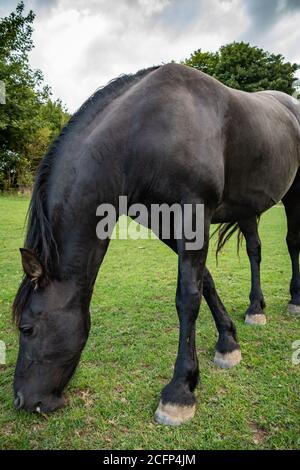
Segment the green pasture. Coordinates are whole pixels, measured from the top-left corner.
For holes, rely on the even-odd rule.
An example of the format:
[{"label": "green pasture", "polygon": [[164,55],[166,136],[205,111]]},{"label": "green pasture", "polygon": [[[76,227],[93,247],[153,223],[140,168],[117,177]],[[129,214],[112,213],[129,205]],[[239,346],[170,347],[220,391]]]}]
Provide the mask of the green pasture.
[{"label": "green pasture", "polygon": [[68,406],[48,416],[15,411],[12,405],[12,380],[17,352],[17,331],[11,320],[11,305],[22,274],[18,249],[23,244],[24,222],[29,198],[3,195],[0,199],[0,340],[5,342],[7,350],[7,365],[0,365],[0,449],[293,449],[300,448],[300,366],[293,361],[293,343],[300,339],[300,319],[287,314],[290,267],[285,241],[286,222],[283,207],[276,206],[262,217],[260,227],[263,248],[262,283],[267,305],[268,324],[264,327],[255,327],[243,324],[243,316],[248,304],[250,274],[245,249],[241,249],[240,260],[236,254],[236,239],[231,240],[220,257],[216,267],[213,242],[211,244],[208,265],[214,276],[220,295],[237,326],[243,357],[242,363],[232,370],[220,370],[213,364],[214,348],[217,336],[211,314],[203,301],[198,321],[197,345],[201,374],[201,383],[196,392],[198,402],[197,413],[193,420],[178,428],[163,427],[155,424],[153,418],[161,389],[171,377],[177,348],[178,334],[178,322],[174,304],[177,269],[177,257],[158,240],[113,240],[98,276],[92,303],[92,330],[78,369],[66,392]]}]

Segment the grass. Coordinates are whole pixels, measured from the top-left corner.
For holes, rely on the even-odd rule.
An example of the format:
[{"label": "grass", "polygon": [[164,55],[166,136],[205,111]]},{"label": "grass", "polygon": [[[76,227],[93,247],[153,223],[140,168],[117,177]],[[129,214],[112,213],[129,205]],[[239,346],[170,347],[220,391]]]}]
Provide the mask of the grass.
[{"label": "grass", "polygon": [[260,231],[263,244],[262,282],[267,304],[268,324],[264,327],[252,327],[243,323],[243,315],[248,303],[250,273],[244,248],[238,260],[234,239],[228,244],[216,267],[212,245],[208,263],[213,274],[220,293],[237,326],[243,355],[243,362],[231,371],[221,370],[213,365],[214,346],[217,336],[210,312],[203,301],[198,323],[197,344],[201,373],[201,384],[197,391],[198,408],[195,418],[178,429],[155,425],[153,418],[161,389],[171,377],[177,347],[178,325],[174,302],[177,268],[177,257],[158,240],[122,241],[113,240],[99,274],[92,303],[92,330],[79,367],[67,390],[68,406],[47,417],[15,411],[12,405],[12,380],[17,352],[17,334],[10,320],[10,309],[21,275],[18,247],[22,246],[24,219],[28,204],[28,197],[0,197],[0,268],[1,282],[0,305],[0,339],[7,344],[7,364],[0,367],[0,449],[295,449],[300,447],[299,404],[300,366],[292,363],[292,343],[300,338],[299,319],[287,314],[288,291],[290,268],[285,242],[286,223],[282,206],[275,207],[262,217]]}]

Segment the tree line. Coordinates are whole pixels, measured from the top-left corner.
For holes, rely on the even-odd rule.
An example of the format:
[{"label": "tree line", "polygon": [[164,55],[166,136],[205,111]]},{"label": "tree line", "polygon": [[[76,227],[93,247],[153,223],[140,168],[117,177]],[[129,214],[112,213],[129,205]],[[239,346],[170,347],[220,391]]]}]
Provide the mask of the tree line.
[{"label": "tree line", "polygon": [[38,70],[34,70],[30,67],[28,55],[34,46],[32,39],[34,14],[31,10],[27,15],[24,14],[25,6],[21,1],[9,16],[0,19],[0,79],[5,85],[5,103],[0,105],[0,190],[18,187],[30,186],[38,164],[49,144],[59,133],[63,125],[67,122],[69,115],[61,100],[53,100],[51,96],[51,90],[44,82],[42,72]]},{"label": "tree line", "polygon": [[[51,89],[45,85],[42,72],[31,68],[28,56],[33,47],[32,37],[35,14],[31,11],[26,15],[23,0],[9,16],[0,18],[0,84],[5,85],[5,103],[0,104],[0,191],[31,186],[37,166],[50,144],[67,122],[70,116],[65,106],[60,99],[56,100],[52,99]],[[249,92],[261,91],[268,89],[278,90],[292,95],[297,92],[295,72],[300,68],[298,64],[287,62],[281,54],[273,54],[244,42],[234,42],[221,47],[217,52],[207,52],[200,49],[191,54],[182,64],[193,67],[214,77],[230,87]]]}]

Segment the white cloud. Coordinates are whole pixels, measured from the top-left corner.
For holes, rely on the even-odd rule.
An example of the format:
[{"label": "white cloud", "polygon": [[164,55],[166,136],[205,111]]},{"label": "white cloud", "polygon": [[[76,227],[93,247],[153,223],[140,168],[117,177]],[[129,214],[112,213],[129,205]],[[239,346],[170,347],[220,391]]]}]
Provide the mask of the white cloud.
[{"label": "white cloud", "polygon": [[[252,17],[252,21],[249,29],[245,31],[241,38],[249,41],[254,44],[264,48],[272,52],[282,54],[288,61],[293,62],[300,63],[300,30],[299,26],[300,22],[300,0],[265,0],[263,3],[259,0],[244,0],[246,5],[248,4],[248,11],[250,11],[250,17]],[[297,73],[300,77],[300,72]]]},{"label": "white cloud", "polygon": [[81,0],[58,0],[46,14],[37,15],[34,37],[35,48],[31,56],[32,66],[41,68],[55,95],[61,97],[72,111],[98,87],[120,74],[134,72],[147,66],[183,59],[196,49],[200,48],[214,50],[224,43],[235,39],[237,35],[241,34],[248,21],[244,10],[238,8],[239,0],[228,1],[210,0],[193,1],[159,0],[135,0],[129,1],[121,0],[112,2],[98,1],[85,2]]},{"label": "white cloud", "polygon": [[[34,39],[35,48],[31,54],[31,66],[42,69],[46,81],[52,88],[55,97],[60,97],[72,112],[97,88],[113,78],[123,73],[130,73],[155,64],[166,63],[173,59],[178,61],[187,57],[196,49],[216,50],[223,44],[236,40],[245,39],[276,52],[281,52],[290,60],[300,62],[298,49],[299,37],[299,10],[294,0],[276,0],[273,4],[268,0],[264,1],[264,14],[268,21],[268,29],[264,32],[262,23],[256,20],[259,15],[258,0],[211,0],[117,0],[111,1],[101,0],[27,0],[26,5],[36,12]],[[9,9],[5,0],[6,13],[13,9],[17,2],[10,2]],[[274,10],[274,3],[278,5]],[[272,23],[271,13],[274,17]]]}]

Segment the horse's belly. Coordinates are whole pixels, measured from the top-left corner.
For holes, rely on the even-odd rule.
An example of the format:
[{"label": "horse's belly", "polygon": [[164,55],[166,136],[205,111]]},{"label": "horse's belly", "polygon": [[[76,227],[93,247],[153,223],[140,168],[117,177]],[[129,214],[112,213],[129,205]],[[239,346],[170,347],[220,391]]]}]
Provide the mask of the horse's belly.
[{"label": "horse's belly", "polygon": [[252,147],[249,152],[245,147],[240,147],[238,155],[233,155],[227,162],[223,195],[219,205],[215,212],[213,220],[217,222],[234,221],[262,213],[280,201],[290,188],[294,180],[298,170],[299,164],[297,152],[284,150],[281,139],[274,148],[272,147],[266,153],[261,152],[261,145],[255,149]]},{"label": "horse's belly", "polygon": [[294,180],[297,172],[298,166],[296,164],[289,167],[290,172],[279,172],[271,178],[266,175],[263,177],[257,174],[256,177],[246,178],[241,177],[238,183],[229,187],[225,187],[224,196],[216,210],[213,217],[213,223],[241,220],[262,213],[280,201],[287,192]]},{"label": "horse's belly", "polygon": [[259,195],[254,202],[251,198],[237,201],[233,200],[226,200],[222,201],[220,205],[216,209],[213,215],[212,219],[212,223],[219,223],[236,221],[245,219],[260,214],[273,206],[277,201],[265,195]]}]

